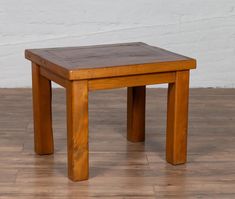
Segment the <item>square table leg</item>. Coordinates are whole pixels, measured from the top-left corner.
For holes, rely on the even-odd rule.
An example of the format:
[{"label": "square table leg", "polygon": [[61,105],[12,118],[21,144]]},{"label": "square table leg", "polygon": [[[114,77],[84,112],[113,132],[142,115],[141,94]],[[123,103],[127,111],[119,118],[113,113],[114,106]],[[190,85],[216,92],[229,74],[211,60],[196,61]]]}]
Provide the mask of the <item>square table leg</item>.
[{"label": "square table leg", "polygon": [[36,153],[41,155],[48,154],[52,154],[54,149],[53,142],[52,120],[51,101],[51,81],[40,75],[40,66],[34,63],[32,63],[32,84],[33,104],[34,126],[34,143],[35,151]]},{"label": "square table leg", "polygon": [[176,79],[175,83],[170,83],[168,89],[168,95],[167,126],[166,150],[166,160],[170,163],[174,165],[185,163],[187,158],[187,141],[188,119],[188,108],[189,86],[189,71],[177,71],[176,74]]},{"label": "square table leg", "polygon": [[127,94],[127,139],[132,142],[143,142],[145,139],[145,110],[146,90],[146,86],[139,86],[135,87],[128,87]]},{"label": "square table leg", "polygon": [[89,173],[89,166],[88,135],[88,86],[87,81],[72,81],[68,84],[67,89],[67,128],[68,134],[67,132],[68,148],[68,175],[71,180],[76,181],[87,180]]}]

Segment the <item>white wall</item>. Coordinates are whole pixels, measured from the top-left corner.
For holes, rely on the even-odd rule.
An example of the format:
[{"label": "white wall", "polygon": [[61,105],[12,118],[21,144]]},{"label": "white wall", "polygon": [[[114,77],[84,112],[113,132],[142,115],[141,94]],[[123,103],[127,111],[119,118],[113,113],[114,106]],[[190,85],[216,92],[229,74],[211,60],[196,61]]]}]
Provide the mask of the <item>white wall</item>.
[{"label": "white wall", "polygon": [[24,49],[28,48],[32,48],[85,45],[120,42],[140,41],[155,45],[193,57],[198,59],[198,69],[192,72],[191,81],[191,87],[235,87],[235,0],[125,0],[39,0],[0,0],[0,87],[31,87],[31,80],[30,63],[24,59]]}]

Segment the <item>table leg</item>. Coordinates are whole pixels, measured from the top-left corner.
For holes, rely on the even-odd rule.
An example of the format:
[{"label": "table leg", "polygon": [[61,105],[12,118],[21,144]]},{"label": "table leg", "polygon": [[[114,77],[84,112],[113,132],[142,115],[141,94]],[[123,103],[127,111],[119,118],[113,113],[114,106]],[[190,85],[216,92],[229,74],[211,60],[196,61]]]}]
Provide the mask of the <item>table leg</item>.
[{"label": "table leg", "polygon": [[176,74],[176,79],[175,83],[170,83],[168,89],[168,99],[167,122],[167,127],[166,150],[166,160],[170,163],[174,165],[185,163],[187,158],[187,140],[188,118],[188,107],[189,85],[189,71],[177,71]]},{"label": "table leg", "polygon": [[67,127],[68,132],[67,136],[68,144],[68,174],[70,179],[74,181],[88,180],[89,170],[88,144],[88,86],[87,81],[73,81],[68,84],[67,90]]},{"label": "table leg", "polygon": [[34,126],[34,141],[35,151],[36,153],[41,155],[48,154],[52,154],[54,149],[53,142],[52,120],[51,101],[51,81],[40,75],[40,66],[34,63],[32,63],[32,84],[33,104]]},{"label": "table leg", "polygon": [[146,86],[139,86],[135,87],[128,87],[127,100],[127,139],[132,142],[143,142],[145,139],[145,108],[146,90]]}]

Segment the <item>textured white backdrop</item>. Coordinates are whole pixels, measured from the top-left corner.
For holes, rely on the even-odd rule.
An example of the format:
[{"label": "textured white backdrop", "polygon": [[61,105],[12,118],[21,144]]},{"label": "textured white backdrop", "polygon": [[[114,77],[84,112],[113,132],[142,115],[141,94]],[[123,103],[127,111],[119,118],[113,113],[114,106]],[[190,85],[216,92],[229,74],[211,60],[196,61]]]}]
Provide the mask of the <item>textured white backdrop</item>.
[{"label": "textured white backdrop", "polygon": [[191,73],[191,87],[235,87],[235,0],[125,0],[42,0],[38,1],[34,0],[0,0],[0,87],[31,87],[31,80],[30,63],[24,59],[24,49],[28,48],[32,48],[85,45],[120,42],[141,41],[193,57],[198,60],[198,69]]}]

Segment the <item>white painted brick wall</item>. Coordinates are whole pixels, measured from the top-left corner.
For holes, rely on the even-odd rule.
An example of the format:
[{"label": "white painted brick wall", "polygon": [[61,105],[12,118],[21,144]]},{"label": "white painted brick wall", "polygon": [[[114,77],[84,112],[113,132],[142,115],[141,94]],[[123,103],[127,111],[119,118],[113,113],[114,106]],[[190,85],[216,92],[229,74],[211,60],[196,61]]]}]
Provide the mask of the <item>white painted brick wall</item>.
[{"label": "white painted brick wall", "polygon": [[31,80],[30,63],[24,59],[24,49],[31,48],[84,45],[108,43],[120,42],[141,41],[152,45],[156,45],[185,55],[195,57],[198,61],[198,69],[192,72],[191,81],[191,87],[235,87],[235,0],[125,0],[42,0],[38,1],[34,0],[0,0],[0,87],[31,87]]}]

